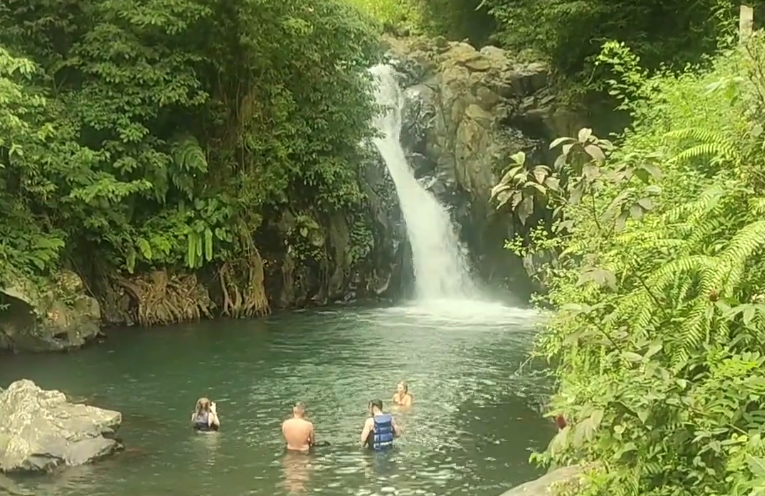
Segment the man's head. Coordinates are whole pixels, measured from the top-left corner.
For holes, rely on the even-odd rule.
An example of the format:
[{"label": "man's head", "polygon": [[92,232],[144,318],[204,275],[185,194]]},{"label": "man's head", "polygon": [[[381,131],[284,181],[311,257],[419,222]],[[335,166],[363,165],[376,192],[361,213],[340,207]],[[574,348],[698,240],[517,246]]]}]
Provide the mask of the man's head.
[{"label": "man's head", "polygon": [[305,403],[301,402],[297,402],[293,408],[293,413],[295,417],[299,417],[300,418],[304,417],[306,409]]},{"label": "man's head", "polygon": [[375,400],[370,401],[369,406],[370,413],[374,414],[376,412],[382,412],[383,407],[383,403],[382,400],[378,399],[373,399]]}]

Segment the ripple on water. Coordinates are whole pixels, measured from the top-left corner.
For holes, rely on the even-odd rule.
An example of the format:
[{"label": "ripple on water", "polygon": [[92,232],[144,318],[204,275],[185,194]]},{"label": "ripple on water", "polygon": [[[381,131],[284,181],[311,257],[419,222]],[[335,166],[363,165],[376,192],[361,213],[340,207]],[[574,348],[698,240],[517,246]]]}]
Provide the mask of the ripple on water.
[{"label": "ripple on water", "polygon": [[[134,496],[137,492],[150,495],[211,496],[309,494],[346,495],[496,495],[509,485],[533,478],[537,472],[527,464],[529,447],[543,448],[551,436],[552,426],[538,416],[526,396],[540,385],[538,380],[515,373],[528,347],[537,313],[485,303],[444,301],[431,304],[380,309],[362,308],[287,314],[252,322],[212,322],[166,330],[131,330],[113,335],[107,345],[68,355],[6,358],[0,376],[2,382],[28,376],[43,386],[85,396],[97,395],[99,404],[121,410],[125,418],[122,433],[131,451],[100,464],[66,471],[58,476],[21,483],[37,493],[58,496]],[[374,455],[357,448],[368,401],[376,396],[388,401],[398,380],[408,381],[416,403],[411,412],[393,412],[406,432],[392,452]],[[312,456],[284,455],[279,434],[280,423],[296,400],[306,401],[319,438],[333,444]],[[202,394],[217,400],[224,427],[217,435],[193,435],[186,424],[193,403]]]}]

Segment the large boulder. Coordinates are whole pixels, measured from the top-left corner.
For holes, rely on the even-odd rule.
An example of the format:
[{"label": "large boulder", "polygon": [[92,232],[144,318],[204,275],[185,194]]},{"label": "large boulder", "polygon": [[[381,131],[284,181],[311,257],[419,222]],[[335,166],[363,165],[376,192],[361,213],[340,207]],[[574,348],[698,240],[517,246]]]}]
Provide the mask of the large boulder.
[{"label": "large boulder", "polygon": [[121,450],[123,445],[113,437],[123,418],[119,412],[68,402],[64,393],[55,390],[45,391],[29,380],[20,380],[13,383],[0,394],[0,472],[48,472],[58,467],[75,466],[90,463]]},{"label": "large boulder", "polygon": [[[489,281],[516,288],[523,282],[530,289],[522,261],[503,247],[506,240],[524,234],[527,228],[506,213],[497,211],[489,202],[491,190],[507,167],[513,154],[523,150],[531,163],[549,162],[548,144],[557,136],[570,135],[581,126],[581,119],[558,103],[552,90],[550,70],[544,63],[525,60],[521,57],[489,45],[479,50],[464,42],[449,42],[442,38],[431,39],[423,38],[398,39],[388,38],[390,61],[397,69],[406,97],[401,141],[417,174],[440,200],[449,207],[455,221],[462,226],[461,237],[467,244],[482,275]],[[528,223],[539,219],[545,212],[537,212]]]},{"label": "large boulder", "polygon": [[572,485],[577,484],[583,472],[582,466],[571,466],[556,469],[539,478],[529,482],[522,484],[503,493],[499,496],[553,496],[559,492],[563,487],[570,488]]},{"label": "large boulder", "polygon": [[51,279],[34,281],[19,275],[10,276],[0,284],[0,351],[27,351],[32,352],[59,351],[80,347],[100,334],[101,311],[97,300],[85,294],[84,282],[78,275],[70,271],[62,271]]}]

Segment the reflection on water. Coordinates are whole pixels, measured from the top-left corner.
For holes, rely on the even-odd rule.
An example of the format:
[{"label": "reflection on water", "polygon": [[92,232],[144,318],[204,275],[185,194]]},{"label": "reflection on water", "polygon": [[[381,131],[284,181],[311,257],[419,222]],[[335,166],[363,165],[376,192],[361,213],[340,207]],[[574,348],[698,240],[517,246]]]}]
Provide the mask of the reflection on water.
[{"label": "reflection on water", "polygon": [[[44,387],[61,389],[70,394],[96,398],[95,404],[123,411],[124,423],[120,433],[129,448],[124,454],[93,466],[83,467],[46,478],[18,481],[23,488],[51,496],[126,496],[135,494],[193,496],[281,495],[292,494],[360,495],[391,494],[495,496],[510,486],[535,477],[539,472],[528,464],[528,449],[545,447],[555,428],[540,417],[526,397],[539,391],[539,380],[515,373],[529,346],[533,312],[465,302],[443,302],[433,306],[292,313],[258,321],[212,322],[160,330],[130,330],[113,334],[106,345],[71,354],[4,358],[0,384],[26,376]],[[392,452],[377,454],[360,449],[359,437],[371,398],[382,398],[387,408],[399,380],[406,380],[416,401],[411,411],[392,411],[405,431]],[[279,428],[297,400],[306,402],[319,440],[332,443],[311,455],[285,454]],[[195,400],[202,395],[217,401],[223,429],[217,434],[193,434],[187,424]]]},{"label": "reflection on water", "polygon": [[285,489],[291,494],[297,494],[306,492],[308,488],[308,484],[311,474],[313,457],[311,455],[298,453],[286,453],[282,458],[283,484]]}]

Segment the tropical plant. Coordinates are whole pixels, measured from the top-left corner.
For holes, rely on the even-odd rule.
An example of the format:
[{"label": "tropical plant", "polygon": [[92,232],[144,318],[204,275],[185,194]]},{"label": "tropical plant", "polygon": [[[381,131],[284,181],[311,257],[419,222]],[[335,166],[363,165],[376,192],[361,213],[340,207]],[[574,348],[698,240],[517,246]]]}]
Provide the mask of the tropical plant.
[{"label": "tropical plant", "polygon": [[[568,422],[537,461],[556,464],[585,463],[589,469],[586,483],[575,495],[728,495],[737,496],[765,494],[765,325],[765,275],[762,255],[765,244],[765,189],[761,123],[765,113],[765,80],[761,68],[765,60],[765,44],[760,34],[751,40],[746,50],[729,50],[716,57],[711,69],[690,68],[681,75],[630,73],[634,85],[625,104],[636,122],[610,150],[595,143],[583,167],[566,156],[559,173],[578,189],[566,188],[566,195],[551,195],[548,201],[561,209],[554,220],[556,235],[543,245],[557,250],[556,264],[548,266],[544,277],[549,289],[546,300],[558,309],[541,334],[536,352],[552,362],[559,389],[552,402],[550,416],[564,415]],[[583,131],[576,140],[560,140],[553,145],[580,143],[591,131]]]},{"label": "tropical plant", "polygon": [[[168,3],[34,0],[30,2],[12,0],[0,6],[0,202],[5,220],[0,227],[0,280],[13,273],[42,278],[66,265],[84,275],[106,306],[116,287],[134,297],[144,323],[168,322],[210,312],[213,306],[195,274],[218,275],[223,286],[218,304],[233,316],[267,313],[260,249],[274,245],[285,248],[260,229],[264,217],[309,210],[316,216],[340,214],[355,218],[364,199],[358,185],[358,166],[364,153],[359,144],[371,134],[370,122],[374,111],[367,68],[379,55],[378,38],[368,18],[343,2],[319,0],[308,5],[296,0],[179,1]],[[151,317],[153,301],[188,301],[189,309],[164,309],[162,318]]]}]

